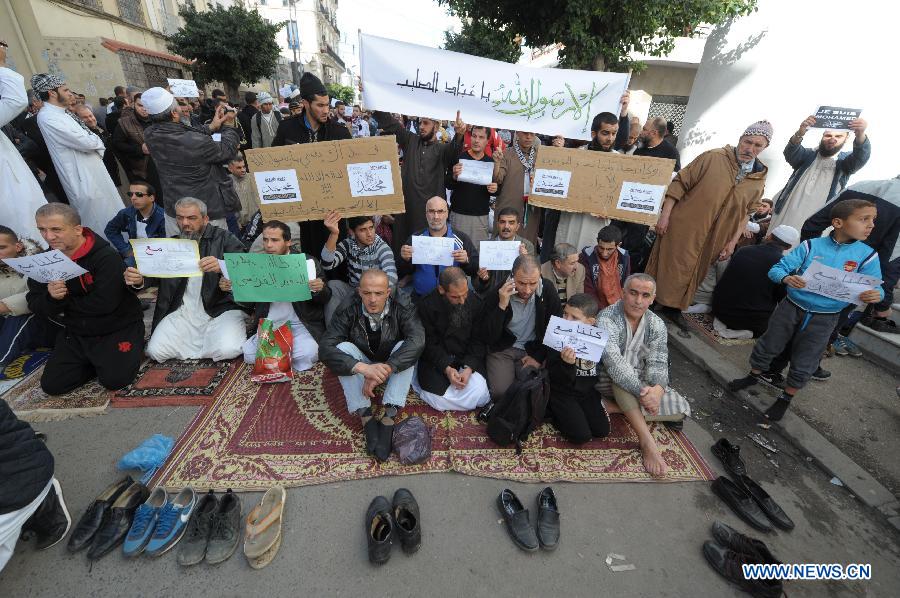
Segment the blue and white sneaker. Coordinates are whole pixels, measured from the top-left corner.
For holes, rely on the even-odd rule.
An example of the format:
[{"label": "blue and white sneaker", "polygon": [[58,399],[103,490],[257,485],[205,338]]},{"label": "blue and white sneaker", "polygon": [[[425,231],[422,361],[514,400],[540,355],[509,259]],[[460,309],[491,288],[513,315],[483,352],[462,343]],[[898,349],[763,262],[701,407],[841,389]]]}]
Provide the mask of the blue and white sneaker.
[{"label": "blue and white sneaker", "polygon": [[149,556],[160,556],[175,546],[182,536],[187,528],[187,524],[197,503],[197,495],[191,487],[186,487],[170,502],[166,503],[160,512],[158,520],[152,536],[145,549],[145,553]]},{"label": "blue and white sneaker", "polygon": [[145,502],[139,506],[136,512],[130,529],[123,545],[123,552],[125,557],[132,558],[137,556],[143,551],[150,540],[156,526],[160,512],[167,503],[167,494],[164,488],[156,487]]},{"label": "blue and white sneaker", "polygon": [[859,347],[850,339],[839,334],[832,345],[837,355],[857,357],[862,357],[863,353]]}]

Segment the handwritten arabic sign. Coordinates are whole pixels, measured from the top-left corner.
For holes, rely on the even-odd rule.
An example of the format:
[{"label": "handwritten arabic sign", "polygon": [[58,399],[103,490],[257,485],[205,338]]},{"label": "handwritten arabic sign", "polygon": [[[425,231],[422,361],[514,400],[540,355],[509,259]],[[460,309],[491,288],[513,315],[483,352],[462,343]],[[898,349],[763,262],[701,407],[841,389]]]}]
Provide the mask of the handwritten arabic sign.
[{"label": "handwritten arabic sign", "polygon": [[199,97],[199,93],[197,85],[194,80],[189,80],[169,78],[168,81],[170,92],[176,97]]},{"label": "handwritten arabic sign", "polygon": [[246,150],[248,169],[253,173],[258,195],[265,184],[265,180],[261,183],[256,175],[268,172],[291,172],[297,185],[297,201],[261,201],[260,209],[265,220],[275,219],[289,221],[323,220],[330,210],[336,210],[344,217],[363,215],[401,213],[405,211],[402,190],[396,140],[395,136],[378,136],[358,139],[301,144]]},{"label": "handwritten arabic sign", "polygon": [[843,130],[849,130],[849,122],[860,117],[862,109],[837,107],[831,106],[820,106],[816,111],[815,115],[816,121],[812,128],[817,128]]},{"label": "handwritten arabic sign", "polygon": [[452,253],[454,249],[454,239],[451,237],[433,237],[425,235],[412,235],[412,242],[413,253],[412,258],[412,263],[416,265],[420,264],[425,265],[452,266],[453,262]]},{"label": "handwritten arabic sign", "polygon": [[277,170],[253,172],[261,206],[276,203],[298,203],[302,200],[299,189],[296,171],[292,170]]},{"label": "handwritten arabic sign", "polygon": [[567,347],[574,348],[577,357],[599,363],[608,340],[608,333],[603,329],[575,321],[571,321],[555,316],[551,316],[543,341],[544,345],[559,351]]},{"label": "handwritten arabic sign", "polygon": [[816,261],[813,261],[801,277],[807,282],[804,290],[840,301],[856,304],[863,304],[858,295],[864,292],[879,287],[883,281],[874,277],[833,268]]},{"label": "handwritten arabic sign", "polygon": [[628,181],[624,181],[616,205],[616,209],[631,211],[648,214],[658,214],[667,188],[665,185],[655,185]]},{"label": "handwritten arabic sign", "polygon": [[478,265],[488,270],[510,271],[516,258],[521,254],[519,253],[521,241],[481,241],[479,246]]},{"label": "handwritten arabic sign", "polygon": [[562,170],[536,169],[534,184],[531,193],[533,195],[542,195],[551,197],[564,198],[568,197],[568,189],[572,174],[571,172]]},{"label": "handwritten arabic sign", "polygon": [[306,259],[304,254],[279,255],[243,253],[226,253],[224,256],[232,286],[232,293],[236,301],[249,303],[264,302],[293,302],[310,300],[311,296]]},{"label": "handwritten arabic sign", "polygon": [[462,171],[456,179],[461,182],[466,182],[478,185],[489,185],[493,180],[493,175],[494,165],[493,161],[483,161],[467,159],[463,158],[459,162],[462,166]]},{"label": "handwritten arabic sign", "polygon": [[373,109],[408,114],[421,114],[425,106],[430,117],[452,120],[460,109],[465,120],[494,127],[590,140],[590,123],[596,113],[608,111],[618,115],[620,97],[628,87],[629,75],[617,73],[526,67],[444,50],[439,50],[369,35],[361,35],[361,65],[365,105]]},{"label": "handwritten arabic sign", "polygon": [[130,239],[138,271],[144,276],[156,278],[193,277],[202,275],[199,265],[200,255],[197,241],[188,239],[158,238],[151,239]]},{"label": "handwritten arabic sign", "polygon": [[622,155],[610,152],[586,151],[542,145],[535,161],[536,170],[565,171],[571,173],[566,197],[532,193],[528,202],[534,205],[572,212],[593,214],[604,217],[654,226],[658,218],[658,206],[654,212],[618,206],[624,188],[637,190],[636,184],[668,187],[674,167],[674,160],[668,159]]},{"label": "handwritten arabic sign", "polygon": [[87,271],[62,253],[60,250],[52,250],[34,255],[15,258],[6,258],[1,260],[23,276],[44,284],[54,281],[65,281],[85,274]]}]

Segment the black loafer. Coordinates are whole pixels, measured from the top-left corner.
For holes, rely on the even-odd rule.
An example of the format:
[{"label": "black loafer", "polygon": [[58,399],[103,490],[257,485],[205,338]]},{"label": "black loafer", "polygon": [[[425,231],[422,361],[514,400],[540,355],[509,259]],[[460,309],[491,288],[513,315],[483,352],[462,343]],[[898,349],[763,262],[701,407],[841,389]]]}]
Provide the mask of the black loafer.
[{"label": "black loafer", "polygon": [[394,531],[394,524],[391,512],[391,505],[386,497],[378,496],[373,499],[368,508],[365,520],[368,548],[368,554],[370,562],[377,565],[386,563],[390,557]]},{"label": "black loafer", "polygon": [[408,554],[414,554],[421,547],[421,531],[419,507],[416,500],[408,489],[400,488],[395,493],[393,497],[393,518],[396,525],[396,532],[400,539],[403,551]]},{"label": "black loafer", "polygon": [[772,531],[768,520],[763,512],[750,495],[727,478],[719,477],[711,483],[711,490],[722,499],[737,515],[754,528],[764,532]]},{"label": "black loafer", "polygon": [[378,438],[374,450],[374,457],[380,462],[386,461],[390,458],[392,447],[392,440],[394,427],[394,423],[386,424],[382,421],[378,421]]},{"label": "black loafer", "polygon": [[80,518],[69,538],[66,548],[71,552],[76,552],[85,548],[90,544],[94,536],[101,525],[105,516],[115,501],[134,482],[129,475],[108,486],[92,503]]},{"label": "black loafer", "polygon": [[538,518],[536,534],[541,547],[545,550],[551,551],[556,549],[559,541],[560,533],[560,526],[559,513],[555,494],[551,487],[547,487],[539,493],[537,497],[538,513]]},{"label": "black loafer", "polygon": [[515,544],[524,551],[533,552],[538,550],[539,544],[535,531],[530,522],[528,510],[524,507],[516,495],[510,489],[504,489],[497,498],[497,504],[506,524],[510,536]]},{"label": "black loafer", "polygon": [[379,438],[380,425],[380,421],[373,417],[363,426],[366,443],[366,453],[369,455],[374,455],[376,446]]},{"label": "black loafer", "polygon": [[762,487],[746,475],[735,477],[738,485],[751,496],[768,518],[778,527],[784,530],[789,531],[795,527],[794,523],[784,511],[771,497]]},{"label": "black loafer", "polygon": [[726,579],[754,596],[766,598],[780,598],[783,592],[782,582],[778,580],[749,580],[744,577],[742,565],[760,562],[747,555],[735,552],[712,541],[706,541],[702,548],[704,556],[711,566],[715,570]]},{"label": "black loafer", "polygon": [[768,564],[782,564],[771,552],[765,543],[760,540],[747,536],[738,532],[729,526],[717,520],[713,522],[712,532],[713,537],[718,544],[735,552],[752,556],[760,562]]},{"label": "black loafer", "polygon": [[94,536],[89,550],[87,554],[88,559],[92,560],[99,559],[123,542],[132,524],[136,510],[149,496],[150,492],[148,488],[139,482],[133,482],[116,500],[111,506],[100,528]]},{"label": "black loafer", "polygon": [[732,444],[725,438],[720,438],[711,448],[713,454],[721,460],[726,471],[735,476],[746,475],[746,467],[740,456],[740,447]]}]

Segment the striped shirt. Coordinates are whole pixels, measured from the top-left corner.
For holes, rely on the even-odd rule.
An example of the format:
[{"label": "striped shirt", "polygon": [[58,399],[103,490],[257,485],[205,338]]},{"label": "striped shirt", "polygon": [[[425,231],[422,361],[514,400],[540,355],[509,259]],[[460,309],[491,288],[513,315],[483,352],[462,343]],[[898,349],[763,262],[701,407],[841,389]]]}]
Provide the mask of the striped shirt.
[{"label": "striped shirt", "polygon": [[345,261],[347,262],[349,278],[349,284],[354,287],[358,286],[362,273],[367,270],[374,269],[382,270],[388,277],[391,287],[395,287],[398,279],[396,266],[392,250],[377,234],[373,243],[368,246],[361,245],[355,239],[346,238],[337,244],[335,251],[330,251],[327,247],[323,247],[321,254],[321,260],[322,266],[325,271],[333,270]]}]

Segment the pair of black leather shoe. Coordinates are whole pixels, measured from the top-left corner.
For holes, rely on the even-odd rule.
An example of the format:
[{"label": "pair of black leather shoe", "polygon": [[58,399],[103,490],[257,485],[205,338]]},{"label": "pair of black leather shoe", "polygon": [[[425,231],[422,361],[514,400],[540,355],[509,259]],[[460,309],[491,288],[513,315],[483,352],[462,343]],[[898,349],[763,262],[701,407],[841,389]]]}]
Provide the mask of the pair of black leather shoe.
[{"label": "pair of black leather shoe", "polygon": [[781,581],[760,579],[754,580],[746,579],[744,575],[742,565],[749,564],[781,564],[762,541],[744,535],[716,520],[712,528],[713,541],[705,542],[702,549],[704,556],[713,568],[721,575],[744,590],[756,596],[776,598],[781,596],[783,589]]},{"label": "pair of black leather shoe", "polygon": [[504,489],[497,498],[497,504],[506,524],[507,529],[513,542],[521,549],[530,552],[537,551],[539,547],[549,551],[555,550],[558,545],[560,533],[559,511],[555,494],[551,488],[547,487],[537,495],[538,519],[536,529],[531,526],[529,511],[523,505],[517,496],[510,489]]},{"label": "pair of black leather shoe", "polygon": [[143,484],[133,481],[129,475],[108,487],[95,499],[82,516],[69,538],[67,547],[70,552],[76,552],[90,546],[87,557],[93,561],[103,556],[122,543],[131,526],[136,509],[149,497],[149,491]]},{"label": "pair of black leather shoe", "polygon": [[372,564],[380,565],[386,563],[390,557],[394,538],[399,537],[403,551],[410,555],[418,551],[421,545],[421,529],[419,505],[408,489],[400,488],[394,494],[392,503],[384,496],[375,497],[368,507],[365,520],[369,559]]},{"label": "pair of black leather shoe", "polygon": [[387,461],[390,457],[392,445],[392,439],[394,427],[393,419],[388,420],[392,423],[386,424],[383,420],[372,417],[364,426],[364,430],[366,441],[366,453],[373,456],[380,462]]}]

